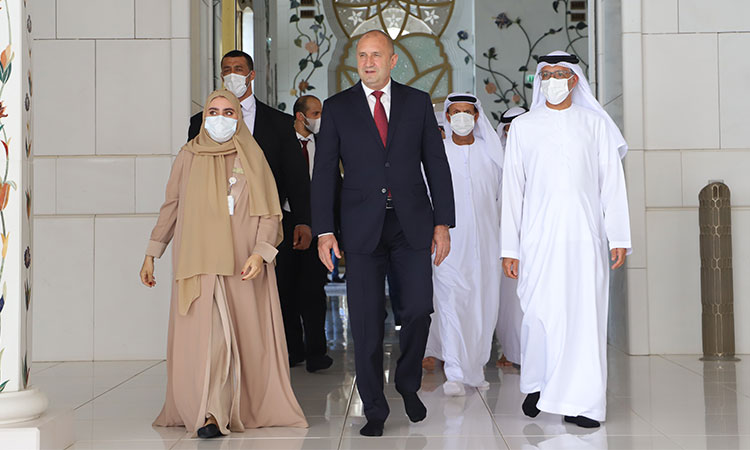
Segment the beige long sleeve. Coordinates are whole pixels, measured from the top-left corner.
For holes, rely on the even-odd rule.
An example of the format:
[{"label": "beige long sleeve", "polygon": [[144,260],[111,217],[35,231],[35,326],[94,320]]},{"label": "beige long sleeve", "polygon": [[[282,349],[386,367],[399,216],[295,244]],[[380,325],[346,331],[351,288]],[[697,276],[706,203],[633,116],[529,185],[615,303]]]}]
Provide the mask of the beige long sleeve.
[{"label": "beige long sleeve", "polygon": [[152,231],[145,255],[160,258],[166,249],[174,234],[178,213],[178,208],[180,193],[180,185],[183,169],[188,155],[186,151],[181,151],[177,156],[173,164],[169,179],[166,188],[165,200],[160,209],[158,220]]},{"label": "beige long sleeve", "polygon": [[282,225],[276,216],[265,216],[261,218],[258,226],[256,244],[253,250],[253,253],[262,256],[267,263],[271,263],[277,255],[278,251],[274,245],[278,232],[278,228]]}]

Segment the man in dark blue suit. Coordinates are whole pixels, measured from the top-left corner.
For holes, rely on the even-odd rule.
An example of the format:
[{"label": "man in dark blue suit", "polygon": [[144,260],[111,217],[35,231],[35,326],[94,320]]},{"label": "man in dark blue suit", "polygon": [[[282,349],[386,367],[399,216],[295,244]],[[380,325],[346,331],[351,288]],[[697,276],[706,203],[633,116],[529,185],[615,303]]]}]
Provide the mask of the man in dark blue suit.
[{"label": "man in dark blue suit", "polygon": [[[354,339],[357,383],[368,423],[359,432],[367,436],[381,436],[389,409],[383,390],[383,346],[385,311],[384,284],[386,269],[392,270],[400,280],[401,301],[398,310],[402,325],[399,337],[401,354],[395,373],[395,387],[403,398],[406,412],[412,422],[418,422],[426,418],[426,409],[418,397],[422,375],[421,362],[424,354],[432,310],[431,252],[434,256],[434,264],[439,265],[450,251],[449,228],[455,226],[455,212],[450,171],[430,99],[426,93],[392,81],[389,74],[398,60],[391,38],[381,31],[370,31],[361,37],[357,46],[358,71],[361,81],[351,88],[333,96],[324,103],[312,184],[312,215],[313,233],[318,236],[319,259],[331,270],[331,248],[340,258],[340,248],[334,232],[334,203],[340,160],[345,171],[340,200],[340,235],[347,258],[347,291],[351,328]],[[422,166],[430,189],[431,200],[424,182]]]}]

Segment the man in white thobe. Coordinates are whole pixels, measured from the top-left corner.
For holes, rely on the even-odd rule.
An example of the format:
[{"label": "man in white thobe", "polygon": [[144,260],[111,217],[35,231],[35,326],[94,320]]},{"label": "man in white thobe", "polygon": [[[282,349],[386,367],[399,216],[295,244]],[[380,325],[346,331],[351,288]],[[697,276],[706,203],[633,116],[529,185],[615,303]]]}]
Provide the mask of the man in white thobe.
[{"label": "man in white thobe", "polygon": [[500,281],[500,213],[502,166],[502,151],[499,138],[483,112],[479,101],[474,95],[457,93],[448,96],[445,103],[446,137],[444,143],[451,171],[456,209],[456,227],[450,230],[452,251],[440,266],[436,266],[433,271],[434,305],[433,325],[430,331],[426,354],[444,361],[444,370],[447,380],[443,387],[446,395],[457,396],[465,394],[465,385],[482,388],[488,387],[484,374],[484,367],[489,359],[492,337],[498,313]]},{"label": "man in white thobe", "polygon": [[[523,315],[517,293],[517,280],[503,275],[500,286],[500,303],[495,333],[497,341],[500,346],[501,356],[496,363],[496,367],[504,367],[513,365],[520,367],[520,332]],[[500,123],[497,128],[497,133],[500,139],[504,155],[507,138],[513,120],[528,111],[524,107],[515,106],[504,112],[500,118]]]},{"label": "man in white thobe", "polygon": [[504,150],[507,143],[507,138],[510,127],[513,120],[524,113],[529,112],[526,108],[519,106],[515,106],[510,108],[500,115],[500,122],[497,127],[496,131],[500,139],[503,148]]},{"label": "man in white thobe", "polygon": [[527,416],[534,417],[541,411],[564,415],[565,421],[587,428],[598,427],[606,414],[607,357],[606,350],[609,269],[608,250],[615,270],[623,265],[631,246],[627,200],[621,157],[628,148],[615,124],[594,98],[576,57],[563,52],[555,52],[540,58],[536,73],[531,111],[514,120],[506,149],[503,178],[502,244],[503,268],[506,275],[518,279],[518,293],[524,315],[521,330],[521,392],[528,394],[521,408]]}]

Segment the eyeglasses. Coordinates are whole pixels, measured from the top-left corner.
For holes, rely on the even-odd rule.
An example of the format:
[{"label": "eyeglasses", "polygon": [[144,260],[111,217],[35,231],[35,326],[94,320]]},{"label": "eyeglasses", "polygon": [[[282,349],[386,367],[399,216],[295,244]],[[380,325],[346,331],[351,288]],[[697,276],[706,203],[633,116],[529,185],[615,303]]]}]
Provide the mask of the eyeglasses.
[{"label": "eyeglasses", "polygon": [[553,77],[556,79],[567,79],[573,76],[573,73],[570,71],[565,71],[559,70],[554,72],[545,71],[541,71],[540,74],[542,80],[547,80]]}]

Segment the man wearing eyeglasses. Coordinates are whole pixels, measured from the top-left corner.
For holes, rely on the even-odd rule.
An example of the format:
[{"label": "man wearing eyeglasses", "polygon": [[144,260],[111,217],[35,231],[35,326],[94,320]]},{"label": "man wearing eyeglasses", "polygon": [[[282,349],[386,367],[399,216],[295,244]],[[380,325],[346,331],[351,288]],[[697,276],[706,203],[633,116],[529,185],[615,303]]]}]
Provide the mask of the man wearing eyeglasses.
[{"label": "man wearing eyeglasses", "polygon": [[541,411],[563,415],[565,421],[586,428],[598,427],[605,418],[607,370],[606,341],[609,278],[608,253],[614,270],[621,267],[631,247],[628,209],[624,176],[621,160],[628,148],[619,130],[594,97],[575,56],[561,52],[540,57],[535,78],[531,111],[514,120],[507,144],[503,172],[501,233],[501,253],[505,275],[518,280],[518,293],[524,315],[521,328],[521,392],[528,394],[521,408],[532,419]]}]

